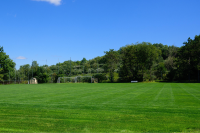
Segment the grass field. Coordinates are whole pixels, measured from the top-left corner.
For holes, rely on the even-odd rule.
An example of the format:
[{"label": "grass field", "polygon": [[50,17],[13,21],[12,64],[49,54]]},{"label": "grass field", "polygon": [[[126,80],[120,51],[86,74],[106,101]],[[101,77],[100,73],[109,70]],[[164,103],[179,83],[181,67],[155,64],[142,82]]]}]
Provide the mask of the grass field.
[{"label": "grass field", "polygon": [[54,132],[200,132],[200,84],[178,83],[120,83],[88,84],[50,84],[28,85],[0,85],[0,132]]}]

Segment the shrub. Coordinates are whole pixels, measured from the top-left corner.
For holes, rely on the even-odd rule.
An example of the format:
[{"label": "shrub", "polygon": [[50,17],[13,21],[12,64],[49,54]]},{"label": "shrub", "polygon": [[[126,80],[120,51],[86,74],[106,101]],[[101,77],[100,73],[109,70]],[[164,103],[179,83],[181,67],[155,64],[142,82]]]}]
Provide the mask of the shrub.
[{"label": "shrub", "polygon": [[98,78],[98,82],[100,83],[104,80],[107,80],[106,74],[97,74],[93,75],[94,78]]}]

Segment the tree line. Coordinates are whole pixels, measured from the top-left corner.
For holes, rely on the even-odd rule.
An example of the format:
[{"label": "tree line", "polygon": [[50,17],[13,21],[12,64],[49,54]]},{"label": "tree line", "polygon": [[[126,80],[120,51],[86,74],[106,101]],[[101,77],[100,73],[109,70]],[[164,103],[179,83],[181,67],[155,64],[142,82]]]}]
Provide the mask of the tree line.
[{"label": "tree line", "polygon": [[4,51],[2,46],[0,49],[0,81],[5,80],[27,80],[33,77],[37,78],[39,83],[57,82],[58,77],[69,77],[79,75],[91,75],[99,79],[99,82],[129,82],[133,80],[144,81],[153,81],[157,80],[162,81],[199,82],[200,78],[199,76],[200,62],[200,35],[198,36],[196,35],[194,39],[188,38],[187,42],[182,43],[185,44],[180,47],[164,45],[160,43],[150,44],[152,43],[146,42],[131,44],[127,45],[116,50],[110,49],[109,51],[105,51],[105,55],[96,57],[90,60],[84,58],[80,61],[73,61],[69,60],[49,66],[45,65],[41,66],[36,62],[38,61],[33,61],[31,65],[29,64],[24,65],[20,66],[19,70],[15,70],[15,64]]}]

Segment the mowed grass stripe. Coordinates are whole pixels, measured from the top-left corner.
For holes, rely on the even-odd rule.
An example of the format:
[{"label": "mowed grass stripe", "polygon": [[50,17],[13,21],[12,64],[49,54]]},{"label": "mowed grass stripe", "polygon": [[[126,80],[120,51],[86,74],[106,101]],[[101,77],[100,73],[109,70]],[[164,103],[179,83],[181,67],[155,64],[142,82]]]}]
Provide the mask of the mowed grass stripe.
[{"label": "mowed grass stripe", "polygon": [[199,85],[199,83],[192,83],[189,85],[193,87],[192,88],[200,92]]},{"label": "mowed grass stripe", "polygon": [[184,85],[179,85],[185,92],[189,94],[196,99],[200,101],[200,93],[196,93],[198,92],[192,88],[193,87],[188,84],[185,85],[183,86]]},{"label": "mowed grass stripe", "polygon": [[174,89],[175,105],[176,107],[183,108],[190,107],[191,109],[198,108],[200,107],[200,101],[193,96],[190,93],[186,92],[189,91],[191,87],[187,88],[188,89],[187,91],[182,87],[187,86],[187,84],[183,83],[184,84],[176,83],[178,84],[174,84]]},{"label": "mowed grass stripe", "polygon": [[[53,103],[57,101],[62,102],[73,100],[73,99],[78,98],[82,96],[88,95],[88,92],[90,92],[90,93],[96,90],[91,87],[84,87],[84,86],[83,84],[81,88],[75,86],[71,86],[71,83],[70,85],[68,84],[58,84],[57,87],[59,87],[54,89],[56,89],[56,93],[55,91],[54,96],[52,96],[47,93],[46,97],[44,97],[45,100],[47,96],[48,97],[51,99],[48,99],[44,102],[46,103],[50,103],[54,102]],[[59,89],[59,88],[63,88],[64,89]],[[64,98],[63,99],[63,100],[60,99]]]},{"label": "mowed grass stripe", "polygon": [[[129,84],[129,86],[124,86],[124,88],[123,89],[116,87],[111,86],[110,88],[108,83],[107,88],[106,87],[105,88],[106,84],[101,84],[103,85],[101,89],[103,91],[99,91],[96,93],[97,92],[93,93],[92,93],[85,97],[79,97],[75,99],[72,99],[72,104],[79,106],[96,106],[101,107],[106,106],[104,102],[106,101],[110,101],[108,100],[114,98],[112,97],[117,97],[117,95],[122,95],[122,94],[127,92],[128,91],[133,91],[134,89],[134,87],[140,86],[143,84],[137,84],[133,85]],[[115,104],[114,106],[116,106]],[[109,105],[110,107],[110,104]]]},{"label": "mowed grass stripe", "polygon": [[[47,89],[44,89],[43,86],[41,86],[37,89],[36,85],[15,85],[17,86],[12,85],[8,87],[10,87],[11,88],[6,88],[9,92],[11,94],[2,94],[4,99],[4,101],[14,101],[12,100],[18,98],[19,101],[25,101],[23,100],[29,101],[30,98],[31,100],[32,101],[36,101],[40,99],[40,98],[47,97],[45,96],[51,92],[48,91],[52,91],[51,88]],[[55,92],[50,93],[53,95],[55,95]],[[52,90],[55,91],[56,87],[55,89]]]},{"label": "mowed grass stripe", "polygon": [[[21,98],[19,100],[19,102],[24,101],[22,100],[29,102],[27,103],[31,103],[32,100],[33,102],[34,103],[40,103],[41,100],[43,104],[44,103],[46,103],[43,101],[47,101],[46,98],[48,97],[53,100],[49,101],[52,102],[53,102],[57,100],[61,100],[59,101],[62,102],[62,103],[66,101],[73,100],[74,102],[75,98],[77,100],[86,97],[96,97],[96,95],[94,95],[94,93],[99,94],[97,95],[102,96],[102,93],[106,93],[103,96],[106,94],[109,94],[109,92],[113,93],[113,89],[114,90],[118,92],[118,89],[114,88],[111,88],[109,87],[105,89],[102,88],[106,88],[105,87],[98,89],[92,89],[92,87],[89,91],[88,89],[83,87],[84,83],[80,88],[72,88],[70,86],[66,85],[61,85],[62,89],[63,87],[65,91],[63,93],[63,90],[60,90],[56,88],[54,88],[53,92],[51,88],[48,89],[50,90],[43,90],[43,88],[35,91],[37,92],[33,95],[32,96],[32,91],[33,89],[29,87],[29,90],[28,90],[30,94],[26,93],[24,94],[20,93],[20,95],[16,94],[16,92],[14,92],[15,97]],[[13,99],[9,97],[11,96],[10,95],[6,95],[8,98],[3,97],[4,101],[8,102],[8,99]],[[125,90],[123,89],[119,89],[123,91]],[[60,98],[64,98],[66,100],[64,100]],[[57,87],[60,87],[58,84]],[[14,98],[15,100],[16,103],[16,98]],[[12,93],[12,91],[9,92]],[[76,90],[78,89],[78,91]],[[30,98],[31,100],[29,100]]]},{"label": "mowed grass stripe", "polygon": [[[85,87],[83,86],[87,84],[82,84],[83,85],[79,86],[79,89],[84,91],[80,91],[76,93],[78,93],[78,95],[75,94],[75,96],[72,92],[72,94],[68,93],[67,91],[65,92],[71,95],[69,95],[66,97],[61,97],[63,101],[67,101],[68,102],[73,101],[73,103],[75,102],[79,102],[79,103],[83,101],[85,100],[83,99],[89,99],[89,101],[92,100],[93,96],[95,98],[99,96],[101,96],[101,97],[110,93],[110,92],[119,91],[115,88],[111,87],[108,86],[105,90],[105,88],[103,85],[101,88],[97,88],[90,90],[83,88]],[[67,85],[66,86],[67,88]]]},{"label": "mowed grass stripe", "polygon": [[[29,86],[29,91],[31,92],[21,95],[22,94],[18,95],[17,93],[16,97],[20,97],[20,101],[19,102],[24,100],[29,102],[30,103],[31,101],[35,103],[40,103],[40,102],[44,103],[45,102],[43,101],[48,102],[48,99],[46,98],[53,99],[53,102],[58,96],[58,100],[61,97],[70,98],[68,99],[73,99],[74,97],[78,97],[78,95],[84,94],[81,92],[86,92],[87,94],[88,90],[90,93],[93,89],[95,92],[95,89],[86,87],[86,88],[79,89],[81,88],[76,88],[75,86],[71,86],[70,84],[64,86],[63,84],[61,85],[60,85],[55,86],[54,84],[52,88],[52,85],[48,85],[49,87],[49,89],[47,90],[43,88],[43,84],[37,91],[37,92],[32,95],[32,90],[34,90],[38,88],[33,89],[32,87],[35,87],[35,85]],[[9,97],[4,100],[4,101],[10,99],[12,100],[14,98],[9,98]],[[63,89],[58,89],[60,88],[65,88]],[[75,93],[78,92],[80,93]]]},{"label": "mowed grass stripe", "polygon": [[[193,88],[195,87],[191,85],[193,84],[186,84],[186,86],[184,86],[184,90],[191,94],[193,96],[197,99],[200,100],[200,91],[196,89],[195,88],[197,87]],[[188,89],[185,89],[186,88]]]},{"label": "mowed grass stripe", "polygon": [[[83,91],[78,91],[79,95],[73,95],[72,93],[73,97],[71,97],[71,94],[66,96],[64,94],[63,96],[58,98],[57,100],[60,101],[62,101],[62,103],[77,104],[89,104],[91,102],[95,102],[99,100],[96,100],[100,98],[102,101],[102,97],[104,97],[110,94],[111,93],[119,92],[118,91],[118,89],[112,87],[108,87],[105,89],[104,85],[102,88],[90,90],[85,89],[82,87],[86,84],[82,84],[82,86],[78,89],[85,90]],[[50,102],[56,103],[58,103],[53,100]],[[65,92],[69,94],[67,91]],[[66,86],[67,88],[67,85]]]},{"label": "mowed grass stripe", "polygon": [[[138,87],[142,89],[144,88],[144,85],[142,84],[128,84],[130,85],[122,88],[116,87],[115,86],[115,91],[110,91],[107,93],[106,93],[103,95],[100,94],[100,95],[93,99],[92,100],[94,103],[99,104],[108,104],[112,103],[112,101],[116,99],[120,99],[120,97],[124,97],[124,95],[126,95],[130,92],[138,91],[137,90]],[[108,87],[107,89],[109,89]],[[88,102],[87,100],[86,102]]]},{"label": "mowed grass stripe", "polygon": [[[108,91],[109,89],[111,93],[106,92],[107,91],[103,89],[101,89],[102,91],[107,93],[105,94],[99,93],[99,96],[95,95],[90,95],[90,93],[86,93],[88,94],[86,98],[87,98],[85,102],[81,97],[78,97],[72,98],[65,94],[64,94],[60,94],[64,96],[59,96],[59,99],[55,99],[55,97],[52,97],[48,95],[46,95],[46,99],[38,102],[38,101],[34,99],[36,98],[40,99],[40,95],[35,97],[31,100],[33,101],[26,100],[23,102],[21,101],[21,97],[20,95],[20,100],[15,100],[14,103],[25,104],[43,104],[56,105],[58,104],[63,105],[78,104],[80,105],[84,103],[84,101],[86,105],[96,105],[96,104],[101,106],[102,105],[97,102],[100,100],[101,104],[102,103],[105,101],[100,97],[104,97],[106,94],[112,100],[112,99],[115,94],[120,95],[124,93],[113,93],[115,92],[119,92],[119,90],[117,88],[113,89],[107,88]],[[144,95],[145,97],[142,96],[138,98],[140,99],[135,98],[130,94],[129,93],[125,93],[126,96],[125,97],[121,96],[121,99],[116,96],[115,100],[116,99],[118,103],[118,107],[121,103],[121,105],[127,105],[125,104],[127,100],[130,101],[134,101],[132,102],[128,102],[129,107],[132,104],[137,105],[144,105],[145,100],[146,101],[150,101],[151,97],[148,97],[148,93],[147,91]],[[130,87],[136,88],[130,93],[134,93],[138,95],[142,95],[137,91],[142,91],[143,89],[141,88],[137,89],[137,85],[136,84],[133,86]],[[160,87],[156,87],[155,86],[154,91],[148,91],[155,94],[155,92],[154,92],[156,88],[162,88]],[[59,89],[58,89],[54,92],[56,96],[58,92],[60,93]],[[100,99],[98,100],[89,98],[92,97],[94,97],[98,99]],[[76,90],[77,89],[69,88],[70,91],[69,92],[72,90]],[[127,89],[122,88],[124,89],[120,89],[120,91],[123,90],[123,91]],[[45,102],[51,99],[51,102]],[[147,88],[150,88],[151,84],[150,86],[149,84]],[[86,88],[84,92],[88,92]],[[70,98],[70,100],[66,100],[66,98]],[[110,94],[113,94],[111,97]],[[110,102],[108,99],[107,102]],[[71,104],[70,101],[73,101]],[[52,93],[52,89],[50,92]],[[149,104],[150,106],[153,104]],[[65,91],[68,92],[68,90]],[[46,92],[49,93],[49,92],[50,91]],[[132,100],[133,98],[135,99],[133,100]],[[164,84],[159,84],[162,85]],[[136,92],[133,91],[135,90]],[[140,83],[139,85],[141,85]],[[63,91],[61,92],[63,93]],[[163,105],[165,105],[164,103]],[[66,88],[66,85],[65,86]],[[116,91],[113,91],[114,90]],[[99,97],[101,98],[98,98]]]},{"label": "mowed grass stripe", "polygon": [[154,84],[154,82],[150,88],[149,84],[147,87],[150,89],[144,93],[143,93],[138,97],[136,97],[132,103],[133,104],[138,105],[136,106],[146,107],[153,106],[153,102],[157,94],[159,93],[161,87],[162,89],[163,85],[164,84]]},{"label": "mowed grass stripe", "polygon": [[169,84],[163,84],[163,86],[158,93],[152,102],[154,105],[155,106],[172,106],[174,103],[174,97],[172,96],[173,92],[172,93],[171,85]]},{"label": "mowed grass stripe", "polygon": [[169,84],[170,88],[171,100],[170,104],[171,102],[171,106],[173,106],[175,101],[174,96],[173,90],[171,84]]},{"label": "mowed grass stripe", "polygon": [[137,87],[139,86],[132,88],[130,88],[130,90],[125,92],[114,98],[109,101],[106,102],[106,104],[113,103],[111,104],[116,103],[120,104],[118,105],[123,105],[127,106],[127,104],[130,109],[130,105],[135,104],[136,104],[138,103],[134,101],[143,94],[145,94],[149,91],[154,87],[155,87],[155,84],[149,84],[149,86],[141,86]]},{"label": "mowed grass stripe", "polygon": [[161,89],[160,87],[160,90],[155,97],[153,101],[155,101],[153,102],[157,101],[164,88],[165,84],[166,85],[165,83],[162,87]]},{"label": "mowed grass stripe", "polygon": [[[22,99],[23,95],[21,96],[17,95],[16,97],[20,98],[19,99],[15,99],[12,103],[17,104],[15,103],[22,104],[35,104],[56,105],[60,103],[62,104],[60,105],[69,105],[73,104],[74,105],[78,104],[80,105],[83,100],[83,98],[87,98],[86,104],[90,104],[87,102],[91,101],[93,102],[97,100],[93,99],[91,99],[91,97],[105,97],[105,95],[109,95],[108,97],[110,97],[110,93],[111,94],[117,93],[120,91],[122,91],[126,90],[126,85],[122,90],[121,88],[118,90],[118,89],[113,87],[109,87],[109,85],[110,84],[102,84],[103,86],[99,89],[91,89],[94,91],[88,90],[89,89],[82,87],[87,84],[82,84],[76,93],[74,95],[73,92],[77,89],[72,88],[77,86],[76,85],[71,88],[71,85],[68,86],[68,84],[64,85],[62,84],[60,84],[55,87],[53,91],[50,89],[52,85],[50,85],[50,87],[48,91],[45,89],[44,88],[43,90],[43,85],[41,85],[42,88],[38,89],[40,90],[36,90],[37,93],[32,96],[28,97],[27,99],[23,98]],[[65,92],[62,91],[64,90],[60,90],[58,89],[60,86],[65,89]],[[144,84],[134,84],[134,87],[140,86]],[[133,84],[129,84],[127,87],[133,87]],[[31,88],[32,86],[29,89],[31,94],[33,89]],[[98,94],[98,96],[97,95],[93,95],[92,92]],[[46,94],[44,95],[43,91],[46,91]],[[53,98],[52,94],[53,92],[55,96]],[[84,97],[81,97],[86,94],[88,94]],[[7,101],[5,101],[9,103],[11,102]],[[105,86],[108,86],[107,88]],[[28,93],[24,94],[27,95],[27,94]],[[70,96],[73,95],[73,97]],[[101,94],[104,93],[106,94]],[[121,94],[120,92],[119,95]],[[101,98],[99,99],[102,100]],[[35,86],[34,84],[33,86]],[[106,89],[104,89],[105,87]],[[41,92],[42,94],[40,94]],[[42,95],[42,97],[40,96]],[[56,95],[56,99],[55,97]],[[99,91],[100,90],[102,91]],[[61,91],[63,92],[60,92]],[[101,92],[103,93],[100,93]],[[77,95],[78,94],[80,95]],[[23,100],[25,101],[22,101]]]},{"label": "mowed grass stripe", "polygon": [[108,97],[109,97],[113,94],[115,94],[119,92],[119,91],[123,91],[127,89],[127,87],[124,88],[120,90],[118,90],[118,88],[113,87],[109,87],[109,84],[108,87],[106,87],[102,84],[103,85],[102,88],[99,89],[102,91],[94,91],[96,92],[89,94],[91,95],[87,95],[87,97],[80,97],[78,101],[76,101],[82,103],[86,102],[84,103],[98,102],[100,98],[101,102],[102,100],[107,98]]},{"label": "mowed grass stripe", "polygon": [[[0,131],[17,132],[96,132],[127,132],[131,131],[136,132],[185,132],[189,131],[196,132],[200,131],[200,109],[199,105],[200,101],[187,92],[187,91],[193,94],[197,97],[200,95],[196,94],[198,87],[190,89],[190,85],[185,87],[185,84],[154,83],[150,84],[141,83],[135,84],[128,83],[130,84],[57,84],[27,85],[0,86],[0,101],[4,101],[0,105]],[[7,100],[3,100],[3,98],[7,98]],[[26,97],[29,98],[27,102]],[[156,101],[153,100],[157,97]]]}]

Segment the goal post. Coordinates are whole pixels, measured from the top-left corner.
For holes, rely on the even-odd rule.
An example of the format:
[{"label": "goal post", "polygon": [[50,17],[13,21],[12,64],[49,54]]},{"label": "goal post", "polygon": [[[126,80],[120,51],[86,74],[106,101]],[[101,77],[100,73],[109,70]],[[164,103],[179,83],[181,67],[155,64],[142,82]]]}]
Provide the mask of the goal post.
[{"label": "goal post", "polygon": [[76,81],[76,77],[59,77],[57,81],[57,83],[75,83]]},{"label": "goal post", "polygon": [[92,83],[93,80],[91,79],[93,79],[92,76],[77,76],[75,77],[60,77],[57,79],[57,83]]},{"label": "goal post", "polygon": [[79,83],[83,82],[81,83],[92,83],[92,76],[77,76],[77,82]]}]

